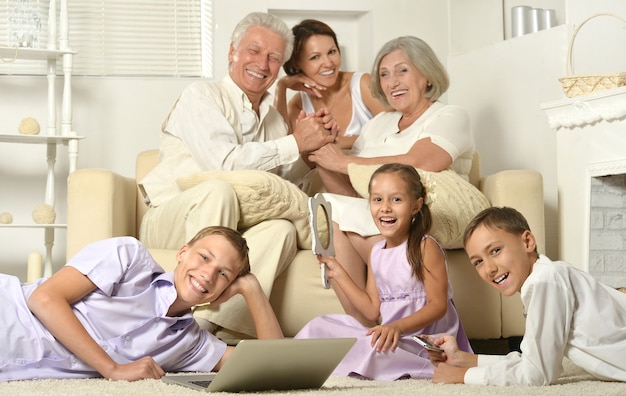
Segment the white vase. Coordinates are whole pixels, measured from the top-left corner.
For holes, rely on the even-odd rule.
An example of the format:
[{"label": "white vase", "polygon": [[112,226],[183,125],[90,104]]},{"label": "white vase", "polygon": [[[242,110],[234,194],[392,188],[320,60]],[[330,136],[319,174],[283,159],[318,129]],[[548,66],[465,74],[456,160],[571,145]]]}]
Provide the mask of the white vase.
[{"label": "white vase", "polygon": [[532,8],[529,6],[516,6],[511,8],[511,37],[513,38],[521,36],[531,32],[531,14]]}]

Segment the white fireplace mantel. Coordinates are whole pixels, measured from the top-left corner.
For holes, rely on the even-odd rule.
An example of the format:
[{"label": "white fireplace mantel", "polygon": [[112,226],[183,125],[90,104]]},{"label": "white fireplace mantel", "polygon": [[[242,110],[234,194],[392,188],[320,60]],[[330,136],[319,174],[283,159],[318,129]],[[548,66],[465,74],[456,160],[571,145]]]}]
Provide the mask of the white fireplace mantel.
[{"label": "white fireplace mantel", "polygon": [[590,199],[591,181],[593,177],[626,173],[626,86],[597,93],[542,104],[541,108],[546,112],[550,126],[557,132],[557,169],[559,228],[559,258],[584,270],[589,271]]},{"label": "white fireplace mantel", "polygon": [[622,87],[593,94],[551,102],[543,104],[541,107],[548,115],[548,122],[551,128],[557,129],[571,129],[579,127],[583,127],[601,122],[610,122],[622,119],[626,116],[626,87]]}]

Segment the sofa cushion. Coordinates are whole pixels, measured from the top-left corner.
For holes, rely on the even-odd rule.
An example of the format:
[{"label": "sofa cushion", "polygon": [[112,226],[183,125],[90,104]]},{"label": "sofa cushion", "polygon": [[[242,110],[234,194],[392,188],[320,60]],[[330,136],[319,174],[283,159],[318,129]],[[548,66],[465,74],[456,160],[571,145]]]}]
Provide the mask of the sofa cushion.
[{"label": "sofa cushion", "polygon": [[205,171],[186,177],[180,178],[176,181],[180,189],[185,190],[205,181],[210,180],[222,180],[231,184],[239,200],[241,216],[238,227],[242,229],[248,228],[265,220],[274,219],[283,219],[290,220],[294,225],[297,231],[298,248],[303,249],[311,249],[311,233],[309,225],[309,212],[307,204],[308,196],[294,184],[273,173],[257,170],[237,170],[235,171]]},{"label": "sofa cushion", "polygon": [[[463,247],[462,235],[467,224],[481,211],[491,205],[485,196],[474,186],[450,169],[439,172],[431,172],[417,169],[427,192],[427,199],[433,220],[431,233],[445,249],[454,249]],[[364,197],[368,197],[368,185],[372,174],[381,165],[359,165],[352,163],[348,167],[350,180],[357,193]]]}]

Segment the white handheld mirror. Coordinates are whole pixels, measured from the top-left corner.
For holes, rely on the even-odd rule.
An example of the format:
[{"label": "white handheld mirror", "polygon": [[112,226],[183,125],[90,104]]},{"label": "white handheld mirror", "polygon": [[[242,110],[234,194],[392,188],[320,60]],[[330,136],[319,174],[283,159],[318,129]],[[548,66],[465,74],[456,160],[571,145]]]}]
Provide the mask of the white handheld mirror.
[{"label": "white handheld mirror", "polygon": [[[335,255],[333,240],[332,211],[330,203],[325,200],[322,194],[318,193],[311,197],[308,201],[312,239],[312,248],[313,254],[326,257]],[[325,275],[328,268],[325,263],[321,263],[321,274],[322,284],[325,289],[330,288],[330,279]]]}]

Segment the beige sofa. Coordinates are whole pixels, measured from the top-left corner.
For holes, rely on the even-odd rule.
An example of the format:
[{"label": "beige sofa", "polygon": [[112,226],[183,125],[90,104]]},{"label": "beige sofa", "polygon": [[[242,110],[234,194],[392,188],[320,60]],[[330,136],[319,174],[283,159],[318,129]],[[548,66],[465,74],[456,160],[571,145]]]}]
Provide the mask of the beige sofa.
[{"label": "beige sofa", "polygon": [[[80,169],[71,174],[68,181],[68,206],[67,255],[68,259],[84,246],[93,241],[116,236],[128,235],[137,236],[141,218],[147,209],[138,190],[136,180],[140,180],[158,162],[158,149],[139,153],[137,160],[136,178],[125,177],[104,169]],[[454,290],[454,299],[468,336],[473,339],[490,339],[524,335],[524,321],[519,296],[503,297],[479,278],[462,249],[447,250],[449,274]],[[270,300],[286,336],[292,336],[309,320],[317,315],[343,311],[333,291],[322,289],[318,263],[310,250],[299,250],[292,264],[275,282]],[[494,206],[512,206],[524,214],[537,238],[540,252],[544,250],[544,209],[542,176],[535,171],[511,170],[480,178],[478,155],[470,175],[470,181],[482,191]],[[175,267],[175,250],[150,250],[156,260],[169,271]]]}]

